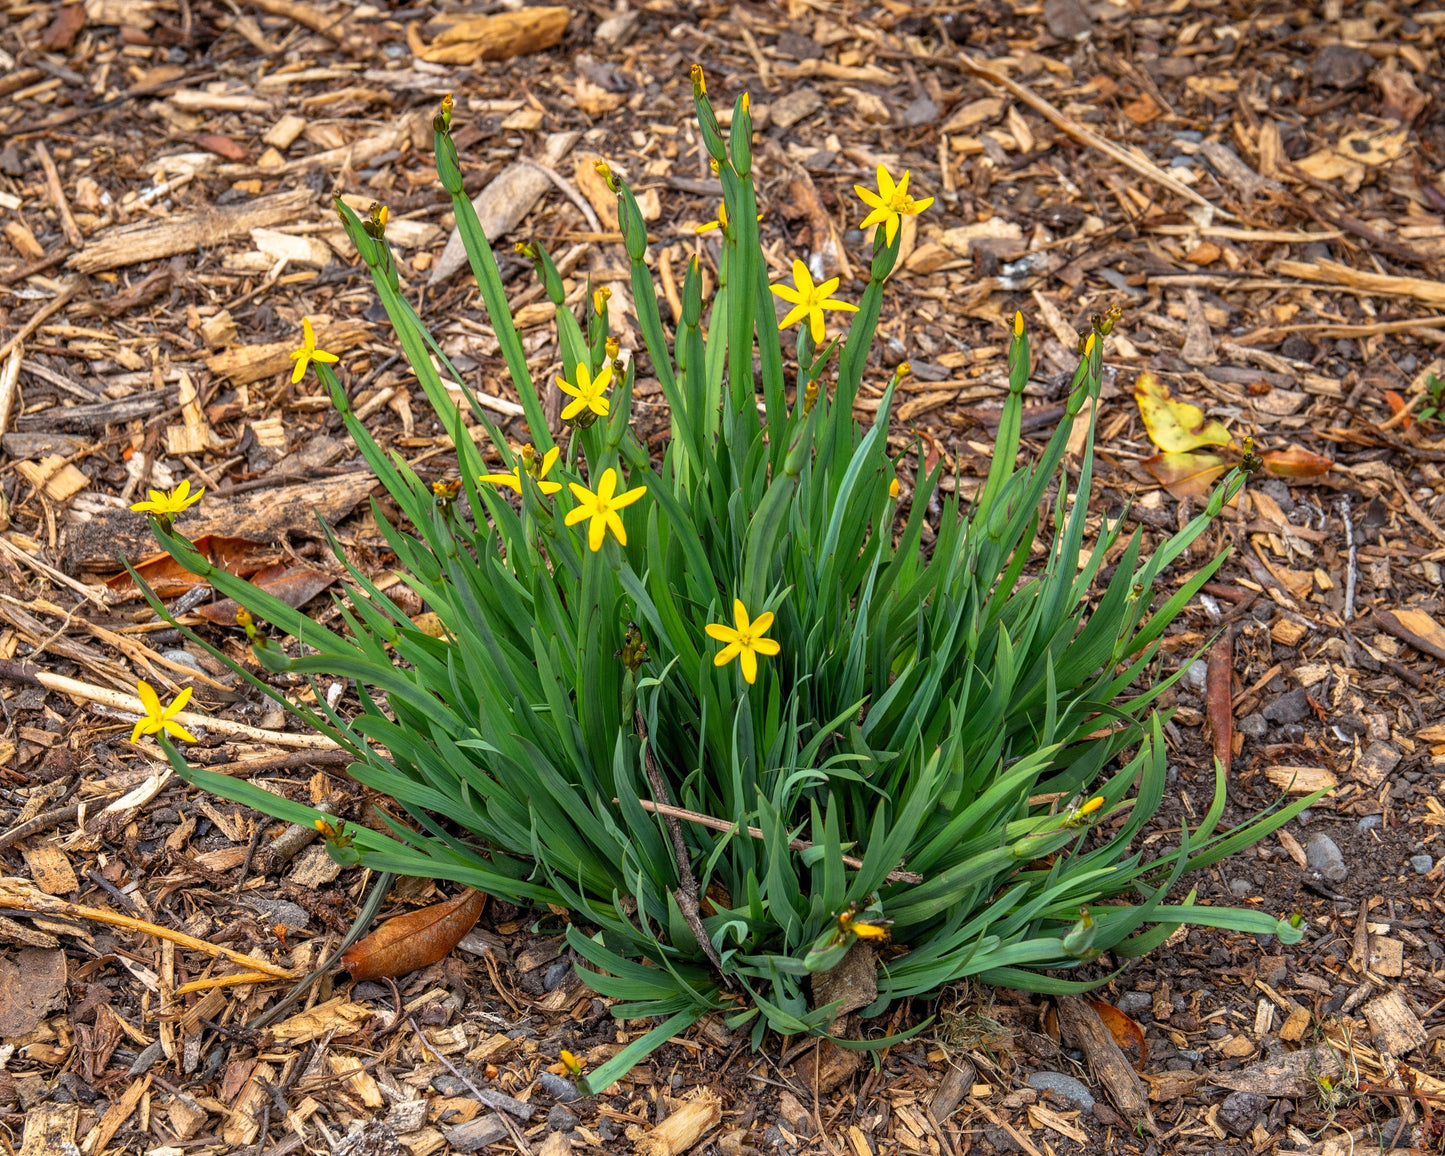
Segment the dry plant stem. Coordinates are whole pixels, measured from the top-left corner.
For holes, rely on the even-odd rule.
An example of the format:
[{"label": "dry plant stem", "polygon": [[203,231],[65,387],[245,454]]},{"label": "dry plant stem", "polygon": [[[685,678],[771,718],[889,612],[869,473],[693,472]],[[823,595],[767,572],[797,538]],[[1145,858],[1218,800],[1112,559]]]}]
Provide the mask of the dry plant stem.
[{"label": "dry plant stem", "polygon": [[[670,805],[639,799],[639,805],[645,810],[657,813],[667,817],[692,822],[721,832],[732,832],[739,829],[739,824],[719,819],[694,811]],[[901,869],[895,869],[886,876],[886,882],[923,883],[923,875]],[[810,849],[813,845],[809,840],[793,839],[789,845],[790,850],[799,851]],[[854,869],[861,869],[864,865],[862,860],[845,854],[841,856],[844,864]],[[761,839],[765,836],[761,829],[750,826],[742,829],[752,838]],[[620,802],[614,798],[613,803]]]},{"label": "dry plant stem", "polygon": [[293,972],[270,963],[143,920],[56,899],[34,889],[27,879],[0,879],[0,909],[83,919],[141,932],[214,957],[223,957],[241,966],[273,978],[287,979],[295,977]]},{"label": "dry plant stem", "polygon": [[[0,678],[41,686],[142,716],[145,712],[138,698],[73,679],[40,671],[13,660],[0,660]],[[183,712],[173,717],[183,726],[283,746],[328,750],[336,748],[337,744],[323,735],[283,732],[263,729],[232,721],[189,712]]]},{"label": "dry plant stem", "polygon": [[1348,496],[1343,495],[1337,506],[1343,522],[1348,557],[1343,616],[1345,622],[1351,622],[1355,615],[1355,600],[1358,576],[1357,552],[1353,532],[1351,508]]},{"label": "dry plant stem", "polygon": [[[1027,87],[960,51],[956,65],[969,73],[1004,89],[1039,113],[1058,128],[1080,142],[1099,151],[1142,176],[1183,198],[1206,208],[1222,219],[1231,220],[1238,218],[1215,205],[1150,162],[1136,156],[1098,136],[1062,113],[1052,104]],[[939,62],[947,60],[939,56]]]},{"label": "dry plant stem", "polygon": [[721,960],[702,923],[698,900],[698,889],[678,817],[667,812],[674,810],[666,784],[654,759],[645,720],[640,710],[635,710],[634,715],[636,730],[643,743],[645,769],[654,793],[669,811],[655,810],[663,816],[672,841],[681,886],[674,893],[683,916],[699,945],[730,990],[733,986],[730,978],[723,973]]}]

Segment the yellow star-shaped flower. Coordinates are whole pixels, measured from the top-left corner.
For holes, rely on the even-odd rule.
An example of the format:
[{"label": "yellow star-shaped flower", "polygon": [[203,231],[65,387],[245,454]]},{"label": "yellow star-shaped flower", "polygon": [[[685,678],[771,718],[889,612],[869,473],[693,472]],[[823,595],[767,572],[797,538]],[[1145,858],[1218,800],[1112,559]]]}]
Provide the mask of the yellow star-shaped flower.
[{"label": "yellow star-shaped flower", "polygon": [[600,550],[606,531],[610,529],[620,545],[625,546],[627,542],[625,529],[617,511],[638,500],[647,491],[645,486],[637,487],[615,496],[618,476],[614,469],[608,468],[602,475],[595,493],[577,483],[567,483],[579,505],[569,512],[563,520],[568,527],[590,518],[587,543],[593,552]]},{"label": "yellow star-shaped flower", "polygon": [[527,473],[534,477],[541,492],[549,496],[560,491],[562,487],[561,483],[544,480],[559,457],[560,449],[554,446],[542,458],[539,466],[535,466],[535,452],[529,444],[522,451],[522,465],[515,467],[511,473],[482,475],[481,481],[511,488],[520,495],[522,491],[520,477],[523,464],[527,467]]},{"label": "yellow star-shaped flower", "polygon": [[129,507],[134,512],[152,513],[163,518],[172,518],[200,500],[205,491],[204,486],[191,495],[189,480],[183,480],[168,494],[154,489],[148,490],[148,500],[135,503]]},{"label": "yellow star-shaped flower", "polygon": [[186,687],[179,693],[170,706],[163,708],[154,689],[145,680],[137,680],[137,693],[145,712],[144,716],[136,722],[130,741],[135,743],[143,736],[165,732],[189,742],[197,742],[196,738],[174,719],[183,709],[192,695],[192,687]]},{"label": "yellow star-shaped flower", "polygon": [[751,620],[742,600],[734,599],[735,628],[709,622],[705,627],[706,635],[727,644],[714,658],[714,666],[723,666],[735,657],[739,658],[744,679],[750,684],[754,683],[757,675],[757,655],[774,656],[780,652],[779,642],[763,636],[773,623],[774,613],[766,612]]},{"label": "yellow star-shaped flower", "polygon": [[561,412],[562,420],[570,420],[587,410],[601,417],[610,413],[609,401],[604,395],[611,382],[613,373],[611,365],[605,365],[594,380],[587,366],[579,363],[576,370],[577,382],[575,386],[559,376],[556,380],[561,391],[574,398]]},{"label": "yellow star-shaped flower", "polygon": [[795,287],[779,284],[770,286],[772,293],[784,301],[794,306],[779,323],[779,330],[786,329],[806,318],[815,344],[821,344],[825,339],[824,310],[858,311],[858,306],[829,297],[840,285],[840,278],[833,278],[815,285],[805,263],[795,258],[792,268]]},{"label": "yellow star-shaped flower", "polygon": [[861,224],[861,228],[880,223],[885,224],[885,244],[892,245],[900,225],[901,217],[905,215],[917,215],[929,207],[935,199],[931,197],[915,201],[907,192],[910,174],[906,169],[900,182],[895,184],[885,166],[880,163],[877,169],[877,192],[855,184],[855,192],[871,210]]},{"label": "yellow star-shaped flower", "polygon": [[311,362],[334,363],[339,360],[338,356],[317,348],[314,330],[308,318],[303,318],[303,347],[293,352],[289,355],[296,363],[291,378],[292,383],[300,382]]}]

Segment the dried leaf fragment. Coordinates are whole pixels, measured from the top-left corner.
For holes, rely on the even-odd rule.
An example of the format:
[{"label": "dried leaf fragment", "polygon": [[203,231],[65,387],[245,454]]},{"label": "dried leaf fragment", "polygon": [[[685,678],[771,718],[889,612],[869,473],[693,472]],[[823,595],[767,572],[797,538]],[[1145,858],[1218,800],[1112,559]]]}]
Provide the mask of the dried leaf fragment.
[{"label": "dried leaf fragment", "polygon": [[470,889],[453,899],[393,918],[345,952],[342,961],[354,979],[361,980],[401,976],[444,958],[472,928],[482,912],[486,899],[485,893]]}]

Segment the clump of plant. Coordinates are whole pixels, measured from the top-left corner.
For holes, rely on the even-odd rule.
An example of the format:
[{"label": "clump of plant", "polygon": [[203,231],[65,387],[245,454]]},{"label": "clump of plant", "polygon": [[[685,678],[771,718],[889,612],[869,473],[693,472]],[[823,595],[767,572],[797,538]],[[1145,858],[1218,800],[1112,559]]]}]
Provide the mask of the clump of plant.
[{"label": "clump of plant", "polygon": [[[1297,939],[1298,930],[1264,912],[1168,901],[1182,878],[1278,828],[1308,799],[1222,832],[1223,781],[1203,821],[1168,844],[1135,845],[1166,791],[1166,753],[1155,703],[1171,683],[1155,661],[1162,632],[1222,561],[1217,556],[1164,596],[1161,580],[1245,480],[1234,468],[1199,517],[1149,555],[1110,523],[1085,547],[1093,455],[1092,425],[1077,473],[1063,463],[1075,415],[1098,392],[1107,317],[1084,337],[1065,415],[1036,463],[1017,465],[1030,344],[1020,315],[1010,330],[1009,386],[987,479],[963,502],[943,460],[917,475],[907,509],[886,432],[903,365],[886,379],[871,428],[852,418],[905,216],[928,207],[880,167],[877,190],[859,188],[875,229],[866,284],[854,302],[794,261],[792,284],[770,284],[759,239],[748,96],[737,99],[726,139],[695,68],[696,115],[721,188],[717,290],[705,301],[700,263],[689,263],[670,346],[649,267],[645,223],[626,180],[598,166],[616,196],[643,348],[621,357],[602,293],[588,294],[582,321],[566,305],[564,281],[541,245],[523,246],[556,309],[566,432],[556,445],[452,144],[450,97],[434,121],[437,168],[527,423],[530,445],[509,446],[401,292],[382,207],[363,219],[336,205],[419,383],[456,444],[457,480],[428,485],[357,422],[341,382],[310,336],[297,361],[314,366],[357,444],[405,518],[378,522],[406,580],[442,627],[425,630],[352,564],[335,632],[207,561],[161,517],[154,530],[175,559],[241,605],[258,662],[314,680],[315,707],[248,678],[353,755],[349,774],[383,797],[387,830],[325,827],[333,856],[386,871],[450,880],[517,902],[563,908],[584,979],[623,1017],[661,1020],[588,1077],[595,1091],[709,1011],[752,1035],[831,1032],[838,1008],[815,981],[853,950],[877,967],[877,993],[864,1018],[963,977],[1042,992],[1081,991],[1100,980],[1067,976],[1086,962],[1143,954],[1186,922]],[[176,768],[191,782],[280,818],[312,825],[324,815],[240,780],[187,766],[161,734]],[[671,431],[657,462],[630,425],[639,360],[662,387]],[[447,382],[506,465],[489,471]],[[353,679],[357,710],[328,706],[320,680]],[[829,334],[831,312],[848,313],[847,331]],[[779,334],[798,327],[788,356]],[[774,296],[791,306],[778,325]]]}]

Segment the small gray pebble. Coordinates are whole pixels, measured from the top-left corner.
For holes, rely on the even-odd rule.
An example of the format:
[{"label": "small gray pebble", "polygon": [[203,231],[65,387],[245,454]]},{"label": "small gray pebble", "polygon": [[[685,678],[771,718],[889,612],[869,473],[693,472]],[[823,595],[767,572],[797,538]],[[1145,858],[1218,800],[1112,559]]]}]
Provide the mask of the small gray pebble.
[{"label": "small gray pebble", "polygon": [[177,648],[164,651],[162,656],[169,661],[185,667],[203,676],[206,672],[196,657],[186,650]]},{"label": "small gray pebble", "polygon": [[1229,887],[1233,897],[1241,899],[1246,898],[1251,894],[1253,887],[1251,883],[1245,879],[1237,878],[1230,881]]},{"label": "small gray pebble", "polygon": [[1197,694],[1202,694],[1205,688],[1207,676],[1207,662],[1202,659],[1195,659],[1184,671],[1182,682]]},{"label": "small gray pebble", "polygon": [[1238,720],[1235,725],[1237,730],[1244,736],[1252,738],[1263,738],[1268,733],[1269,723],[1262,714],[1252,713]]},{"label": "small gray pebble", "polygon": [[1264,707],[1262,714],[1266,720],[1279,724],[1300,723],[1310,715],[1310,709],[1305,688],[1301,687],[1285,693]]},{"label": "small gray pebble", "polygon": [[1365,815],[1357,821],[1357,829],[1362,833],[1381,826],[1383,819],[1381,814]]},{"label": "small gray pebble", "polygon": [[1179,1058],[1189,1061],[1190,1063],[1197,1062],[1203,1059],[1203,1052],[1191,1049],[1180,1049],[1177,1054]]},{"label": "small gray pebble", "polygon": [[1058,1072],[1048,1071],[1032,1072],[1027,1081],[1029,1086],[1039,1091],[1049,1091],[1055,1093],[1074,1107],[1084,1111],[1091,1111],[1096,1101],[1086,1086],[1076,1078]]},{"label": "small gray pebble", "polygon": [[1434,862],[1431,856],[1427,854],[1419,854],[1411,857],[1410,864],[1417,874],[1425,875],[1434,867]]},{"label": "small gray pebble", "polygon": [[571,1081],[544,1070],[538,1073],[537,1079],[547,1093],[562,1102],[569,1102],[578,1099],[580,1094],[575,1084]]},{"label": "small gray pebble", "polygon": [[1306,845],[1307,869],[1315,873],[1325,882],[1334,885],[1343,883],[1348,876],[1349,870],[1338,847],[1330,837],[1321,832],[1311,836]]},{"label": "small gray pebble", "polygon": [[1136,1018],[1152,1009],[1153,996],[1149,993],[1141,991],[1131,991],[1121,996],[1117,1003],[1118,1009],[1126,1015]]},{"label": "small gray pebble", "polygon": [[544,974],[543,985],[547,992],[553,991],[564,984],[569,976],[573,973],[573,966],[571,961],[567,959],[562,959],[556,961],[549,966]]},{"label": "small gray pebble", "polygon": [[578,1117],[563,1105],[559,1103],[552,1106],[548,1114],[547,1123],[549,1130],[567,1132],[575,1128],[579,1122]]},{"label": "small gray pebble", "polygon": [[1253,1093],[1235,1091],[1228,1096],[1219,1104],[1218,1121],[1232,1134],[1238,1137],[1248,1134],[1261,1114],[1270,1108],[1268,1097]]}]

